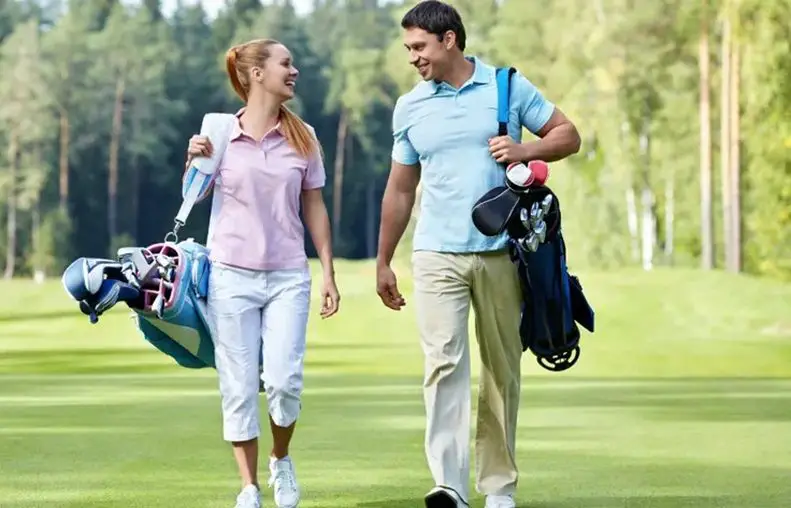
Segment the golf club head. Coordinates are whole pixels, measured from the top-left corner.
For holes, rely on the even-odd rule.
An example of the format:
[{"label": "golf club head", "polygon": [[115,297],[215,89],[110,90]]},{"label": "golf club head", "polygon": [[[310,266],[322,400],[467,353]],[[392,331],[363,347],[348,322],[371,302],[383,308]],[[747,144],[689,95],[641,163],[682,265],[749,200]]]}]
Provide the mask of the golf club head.
[{"label": "golf club head", "polygon": [[544,215],[548,213],[552,204],[553,198],[552,194],[547,194],[549,195],[545,196],[540,205]]},{"label": "golf club head", "polygon": [[538,245],[538,237],[531,231],[527,236],[523,237],[518,240],[518,244],[525,250],[532,252],[536,252]]},{"label": "golf club head", "polygon": [[166,269],[172,266],[172,260],[166,255],[162,253],[158,253],[155,258],[155,261],[158,266]]},{"label": "golf club head", "polygon": [[543,218],[545,213],[539,204],[540,203],[534,202],[531,207],[530,219],[533,229]]},{"label": "golf club head", "polygon": [[520,220],[525,228],[529,231],[531,227],[528,212],[526,208],[521,208],[520,211]]},{"label": "golf club head", "polygon": [[543,244],[546,240],[547,228],[545,221],[541,220],[539,223],[533,226],[533,231],[537,238],[539,244]]}]

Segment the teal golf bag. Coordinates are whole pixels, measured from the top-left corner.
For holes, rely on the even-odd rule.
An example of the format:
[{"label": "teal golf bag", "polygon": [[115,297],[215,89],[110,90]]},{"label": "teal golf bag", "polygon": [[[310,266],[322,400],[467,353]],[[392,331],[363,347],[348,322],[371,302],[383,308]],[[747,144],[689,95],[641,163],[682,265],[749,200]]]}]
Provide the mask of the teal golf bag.
[{"label": "teal golf bag", "polygon": [[100,316],[120,302],[124,302],[134,314],[137,326],[146,341],[171,358],[180,366],[193,369],[215,368],[213,340],[206,307],[209,277],[211,268],[207,248],[191,239],[179,241],[178,234],[194,204],[210,192],[216,171],[227,144],[234,116],[230,114],[209,113],[204,118],[200,133],[209,136],[215,151],[211,158],[196,158],[185,172],[182,187],[183,203],[176,217],[173,230],[166,235],[165,241],[145,247],[127,247],[119,249],[116,259],[81,257],[72,262],[62,275],[62,283],[67,293],[78,302],[80,310],[90,317],[91,323],[97,323]]}]

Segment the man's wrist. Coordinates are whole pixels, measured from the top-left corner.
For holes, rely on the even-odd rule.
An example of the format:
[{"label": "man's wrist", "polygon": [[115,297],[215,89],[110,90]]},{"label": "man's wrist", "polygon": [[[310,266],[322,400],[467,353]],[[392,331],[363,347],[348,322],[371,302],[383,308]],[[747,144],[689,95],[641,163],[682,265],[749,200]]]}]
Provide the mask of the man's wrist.
[{"label": "man's wrist", "polygon": [[519,157],[519,161],[525,163],[529,162],[534,159],[534,151],[533,149],[535,141],[528,141],[520,143],[518,153]]},{"label": "man's wrist", "polygon": [[390,261],[391,263],[392,256],[380,256],[376,258],[376,265],[377,269],[382,268],[386,268],[390,266]]}]

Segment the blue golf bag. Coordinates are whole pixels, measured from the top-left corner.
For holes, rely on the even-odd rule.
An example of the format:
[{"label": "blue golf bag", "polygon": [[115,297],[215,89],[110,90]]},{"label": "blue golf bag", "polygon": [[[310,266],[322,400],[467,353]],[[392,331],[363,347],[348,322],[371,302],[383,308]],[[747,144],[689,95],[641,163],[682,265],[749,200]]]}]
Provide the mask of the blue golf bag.
[{"label": "blue golf bag", "polygon": [[195,159],[185,172],[182,187],[183,203],[176,217],[173,230],[167,234],[164,242],[144,247],[126,247],[119,250],[115,260],[84,257],[76,259],[62,274],[62,283],[68,294],[79,303],[80,310],[95,324],[101,315],[122,301],[135,314],[137,326],[144,338],[158,350],[174,359],[179,366],[194,369],[215,368],[214,345],[206,307],[210,269],[209,249],[191,239],[179,242],[178,234],[194,204],[210,192],[217,168],[225,150],[234,118],[232,114],[210,113],[204,116],[200,134],[208,135],[215,150],[210,158],[200,157]]},{"label": "blue golf bag", "polygon": [[[523,351],[531,350],[540,366],[552,371],[563,371],[574,365],[579,357],[580,325],[592,333],[594,329],[594,312],[585,297],[578,277],[569,274],[566,262],[566,247],[561,228],[561,215],[558,197],[546,184],[518,188],[505,178],[505,185],[490,190],[477,201],[472,210],[472,222],[482,234],[489,236],[508,235],[511,258],[516,266],[522,294],[521,315],[519,330]],[[497,69],[499,135],[506,135],[510,92],[510,79],[515,69]]]},{"label": "blue golf bag", "polygon": [[210,267],[207,248],[189,239],[179,243],[158,243],[145,248],[131,247],[119,249],[117,260],[78,257],[65,271],[62,278],[63,284],[69,295],[79,302],[80,310],[89,316],[92,323],[98,322],[100,316],[120,302],[125,303],[134,313],[137,325],[144,338],[156,348],[171,357],[181,366],[196,369],[214,366],[214,349],[206,309],[206,300]]}]

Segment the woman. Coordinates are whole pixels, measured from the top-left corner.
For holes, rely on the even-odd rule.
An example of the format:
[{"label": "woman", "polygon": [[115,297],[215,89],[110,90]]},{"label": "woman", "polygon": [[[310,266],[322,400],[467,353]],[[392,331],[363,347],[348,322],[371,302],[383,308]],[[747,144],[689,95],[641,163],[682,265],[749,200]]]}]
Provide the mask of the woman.
[{"label": "woman", "polygon": [[[209,285],[208,310],[214,325],[216,365],[221,393],[224,440],[231,442],[243,486],[237,498],[236,508],[258,508],[261,502],[257,475],[259,424],[259,356],[264,360],[260,379],[267,398],[273,445],[269,460],[269,486],[273,487],[275,504],[280,508],[297,507],[300,494],[288,448],[301,406],[303,367],[311,283],[299,210],[301,200],[305,221],[321,261],[323,280],[321,317],[326,318],[337,312],[340,298],[335,284],[329,221],[321,190],[326,181],[322,153],[314,130],[284,105],[293,95],[298,72],[287,48],[275,40],[254,40],[231,48],[226,55],[227,72],[234,89],[244,102],[217,173],[208,246],[211,251],[212,268]],[[191,137],[187,156],[210,156],[213,148],[206,136]]]}]

